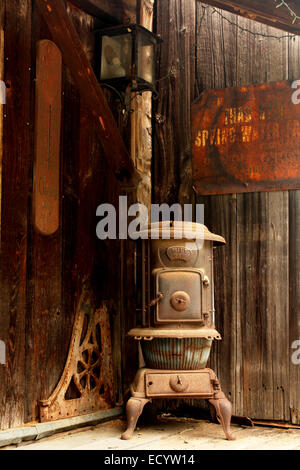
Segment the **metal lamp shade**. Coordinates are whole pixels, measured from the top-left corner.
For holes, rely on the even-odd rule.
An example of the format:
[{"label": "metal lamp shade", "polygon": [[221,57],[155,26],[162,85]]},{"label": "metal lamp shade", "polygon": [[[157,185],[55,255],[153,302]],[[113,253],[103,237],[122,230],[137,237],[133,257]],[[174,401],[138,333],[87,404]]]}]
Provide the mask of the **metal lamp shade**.
[{"label": "metal lamp shade", "polygon": [[115,27],[103,30],[97,31],[96,36],[99,40],[99,58],[100,62],[99,69],[99,81],[108,85],[112,86],[121,91],[125,91],[126,87],[130,85],[133,91],[155,91],[155,62],[157,38],[153,33],[139,25],[129,25],[127,26]]}]

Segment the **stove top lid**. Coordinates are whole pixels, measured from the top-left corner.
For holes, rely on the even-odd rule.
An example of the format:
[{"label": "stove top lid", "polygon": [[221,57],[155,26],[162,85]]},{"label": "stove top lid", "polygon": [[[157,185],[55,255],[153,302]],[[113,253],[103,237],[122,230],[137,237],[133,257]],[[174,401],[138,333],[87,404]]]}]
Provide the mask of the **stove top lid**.
[{"label": "stove top lid", "polygon": [[155,222],[150,224],[142,230],[138,232],[134,232],[137,238],[168,239],[183,239],[192,240],[196,239],[201,240],[209,240],[214,242],[214,245],[222,245],[226,243],[225,239],[221,236],[210,232],[205,225],[193,222],[171,221],[164,221],[162,222]]}]

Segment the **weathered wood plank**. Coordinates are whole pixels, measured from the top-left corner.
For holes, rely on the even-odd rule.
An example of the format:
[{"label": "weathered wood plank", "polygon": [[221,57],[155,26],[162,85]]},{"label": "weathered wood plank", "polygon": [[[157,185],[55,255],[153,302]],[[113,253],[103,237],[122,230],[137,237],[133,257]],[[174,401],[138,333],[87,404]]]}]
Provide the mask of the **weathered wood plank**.
[{"label": "weathered wood plank", "polygon": [[[290,220],[289,237],[289,253],[290,251],[289,275],[290,279],[289,284],[290,306],[289,346],[291,347],[295,341],[300,340],[300,324],[299,320],[300,302],[300,280],[299,276],[300,270],[300,240],[299,236],[300,230],[300,191],[290,191],[289,196],[289,206],[290,210],[289,215]],[[290,400],[289,404],[290,408],[290,418],[293,423],[300,424],[300,365],[292,363],[292,354],[298,351],[294,349],[290,349]],[[288,70],[290,79],[294,79],[299,78],[300,56],[300,45],[299,41],[289,41],[288,54]]]},{"label": "weathered wood plank", "polygon": [[213,77],[214,79],[213,84],[213,88],[222,88],[223,84],[226,83],[225,66],[225,57],[229,51],[224,48],[223,22],[223,19],[217,15],[210,15],[209,19],[210,23],[209,27],[211,32],[212,49],[213,61],[213,71],[214,69]]},{"label": "weathered wood plank", "polygon": [[[287,192],[268,193],[268,196],[257,195],[258,200],[253,200],[252,195],[245,196],[247,202],[243,205],[243,210],[251,206],[254,213],[257,203],[261,217],[266,219],[261,222],[260,230],[267,230],[267,241],[261,241],[261,247],[250,248],[253,241],[249,242],[247,250],[249,254],[249,264],[252,250],[257,250],[258,255],[256,267],[266,286],[260,293],[257,286],[251,291],[251,299],[255,298],[255,306],[250,301],[249,310],[251,316],[260,304],[260,315],[264,315],[264,307],[266,316],[262,334],[266,342],[265,361],[256,367],[261,367],[262,383],[259,383],[259,377],[254,378],[252,386],[248,385],[249,377],[247,368],[241,363],[242,376],[244,396],[239,408],[245,413],[257,414],[268,415],[274,419],[288,419],[287,400],[288,381],[286,365],[288,361],[287,344],[287,319],[288,297],[278,296],[278,291],[274,290],[274,277],[280,285],[287,286],[288,282],[287,240],[288,232]],[[289,43],[287,39],[280,42],[270,38],[257,41],[248,33],[244,33],[240,38],[238,45],[239,54],[244,54],[247,48],[248,61],[238,60],[239,68],[242,84],[281,80],[287,77],[286,50]],[[240,292],[238,299],[238,306],[237,313],[240,318],[240,344],[239,354],[243,355],[245,345],[243,339],[247,335],[243,331],[245,323],[242,307],[244,293]],[[256,24],[246,19],[240,18],[238,24],[253,31],[268,34],[280,35],[272,28]],[[238,281],[241,286],[245,275],[246,266],[242,266],[243,260],[238,258]],[[281,337],[279,351],[275,351],[273,343],[276,336]],[[250,342],[254,351],[260,354],[255,345],[256,340],[254,336]],[[263,259],[267,265],[267,278],[263,277],[264,270]],[[260,399],[259,389],[260,385],[266,389]],[[261,303],[261,295],[265,298],[266,304]],[[238,210],[238,220],[244,216]],[[277,216],[280,207],[281,217]],[[248,279],[251,283],[251,270]],[[249,44],[243,44],[244,38]],[[271,230],[276,230],[275,236]],[[271,377],[270,370],[274,371]],[[253,391],[253,386],[258,389]]]},{"label": "weathered wood plank", "polygon": [[[289,191],[289,252],[290,256],[289,261],[289,293],[290,305],[289,328],[289,334],[290,360],[289,364],[290,382],[290,398],[289,402],[290,410],[290,420],[295,424],[300,424],[300,364],[294,364],[292,361],[292,354],[296,352],[296,359],[299,359],[299,353],[297,356],[297,350],[291,348],[294,342],[300,340],[300,275],[300,206],[300,191]],[[300,41],[289,41],[288,48],[288,73],[291,80],[299,78],[300,62]]]},{"label": "weathered wood plank", "polygon": [[[112,335],[113,351],[114,378],[117,394],[117,401],[122,402],[122,387],[120,351],[120,338],[124,336],[120,329],[120,284],[119,273],[120,267],[119,244],[117,240],[98,241],[95,232],[95,228],[97,221],[95,217],[97,206],[102,202],[109,202],[117,208],[118,196],[120,192],[119,183],[115,178],[108,162],[102,158],[103,152],[96,130],[96,124],[91,122],[89,110],[79,95],[68,73],[66,73],[64,96],[64,156],[63,179],[63,229],[62,238],[63,242],[62,253],[63,261],[62,282],[64,309],[66,313],[58,326],[57,335],[57,341],[61,342],[63,348],[67,351],[67,342],[79,299],[84,283],[88,285],[90,300],[94,307],[98,308],[104,299],[109,307]],[[69,12],[75,25],[78,29],[84,49],[88,51],[92,57],[94,53],[93,37],[92,32],[94,23],[88,15],[80,14],[74,9]],[[60,359],[59,364],[63,369],[64,363]]]},{"label": "weathered wood plank", "polygon": [[[122,381],[119,348],[125,334],[120,328],[120,310],[119,247],[117,242],[99,244],[95,234],[95,215],[97,205],[103,201],[117,205],[120,188],[109,161],[98,157],[103,155],[99,134],[91,124],[90,111],[81,101],[66,66],[64,70],[64,99],[62,145],[62,226],[53,236],[43,237],[32,228],[31,198],[32,190],[35,49],[36,41],[41,38],[50,38],[50,34],[35,7],[32,14],[31,2],[26,2],[26,7],[18,1],[10,0],[5,3],[5,29],[7,36],[5,47],[5,79],[9,85],[4,122],[3,188],[1,284],[1,306],[0,325],[1,337],[7,344],[7,365],[0,365],[0,428],[12,427],[38,419],[37,406],[39,400],[49,396],[59,379],[65,363],[76,308],[84,279],[90,278],[91,294],[97,306],[105,297],[109,302],[114,345],[116,353],[115,379],[118,387],[118,401],[122,400]],[[74,21],[85,51],[93,56],[93,21],[78,9],[68,6],[68,13]]]},{"label": "weathered wood plank", "polygon": [[101,88],[83,48],[77,32],[72,22],[67,13],[62,0],[37,0],[37,4],[55,42],[62,52],[64,62],[67,66],[77,87],[80,92],[81,96],[90,110],[96,124],[96,128],[106,157],[115,173],[121,177],[131,178],[136,174],[129,154],[122,139],[111,111],[103,94]]},{"label": "weathered wood plank", "polygon": [[295,38],[297,39],[290,40],[288,43],[287,48],[287,55],[288,53],[287,62],[288,78],[291,80],[295,79],[299,79],[300,75],[300,43],[299,38]]},{"label": "weathered wood plank", "polygon": [[85,12],[96,17],[105,22],[112,25],[116,25],[119,24],[119,19],[111,14],[111,9],[110,7],[112,3],[108,0],[101,1],[97,0],[69,0],[73,5],[79,8]]},{"label": "weathered wood plank", "polygon": [[205,204],[204,217],[204,222],[207,227],[215,233],[220,234],[224,237],[227,243],[224,247],[217,247],[214,251],[215,307],[216,311],[215,316],[216,328],[220,333],[222,337],[222,341],[214,341],[210,358],[210,367],[216,371],[223,390],[233,404],[233,410],[235,414],[239,414],[239,387],[236,386],[236,382],[239,378],[239,359],[236,355],[237,345],[239,338],[237,310],[237,259],[236,254],[237,232],[237,200],[235,195],[224,195],[212,197],[197,197],[197,204]]},{"label": "weathered wood plank", "polygon": [[[49,237],[42,237],[34,231],[31,236],[31,266],[29,270],[29,282],[28,297],[32,305],[27,317],[27,332],[26,365],[26,422],[38,419],[38,404],[39,400],[48,398],[57,384],[65,365],[75,314],[84,284],[88,286],[91,303],[96,309],[105,298],[109,301],[115,351],[119,351],[121,331],[118,327],[119,317],[119,262],[118,247],[114,246],[108,248],[105,242],[101,244],[95,234],[96,221],[95,217],[97,205],[102,201],[116,203],[119,192],[119,184],[107,162],[101,158],[103,152],[94,123],[90,118],[90,112],[82,101],[66,67],[63,68],[63,101],[62,124],[61,169],[61,215],[59,232]],[[90,16],[70,6],[68,12],[78,31],[84,48],[92,58],[94,52],[93,35],[92,33],[94,22]],[[35,37],[49,37],[49,32],[35,8]],[[120,360],[115,360],[115,379],[118,389],[118,401],[122,397],[121,388]]]},{"label": "weathered wood plank", "polygon": [[159,99],[154,105],[155,126],[154,137],[154,152],[158,157],[154,159],[152,177],[153,197],[155,202],[172,202],[176,201],[175,188],[177,184],[175,173],[175,161],[174,157],[175,151],[174,147],[175,143],[172,118],[172,106],[173,94],[172,87],[175,83],[176,65],[176,54],[173,37],[175,27],[174,23],[175,19],[174,7],[168,2],[158,1],[156,4],[157,20],[156,31],[161,37],[163,42],[159,49],[157,69],[157,73],[161,80],[157,85],[159,95]]},{"label": "weathered wood plank", "polygon": [[238,309],[240,317],[242,344],[242,348],[239,352],[243,379],[243,409],[245,414],[254,418],[275,419],[288,419],[286,405],[288,397],[288,337],[286,333],[288,329],[288,297],[282,294],[282,287],[288,285],[288,194],[281,192],[275,193],[255,193],[247,195],[237,195],[238,220],[237,234],[238,260],[237,264],[238,276]]},{"label": "weathered wood plank", "polygon": [[290,232],[289,236],[290,252],[290,258],[289,273],[290,279],[289,288],[290,304],[289,327],[289,353],[290,359],[289,364],[290,384],[289,382],[290,394],[289,402],[290,412],[290,418],[293,424],[300,424],[300,372],[299,355],[300,346],[299,342],[300,338],[300,254],[300,191],[291,191],[289,194],[289,204],[290,210],[289,214],[290,220]]},{"label": "weathered wood plank", "polygon": [[0,307],[1,308],[0,323],[1,338],[6,341],[7,361],[6,366],[0,366],[0,427],[5,429],[24,423],[25,345],[26,293],[27,255],[28,205],[28,196],[30,189],[30,171],[32,163],[31,154],[31,131],[33,124],[31,120],[31,103],[30,99],[31,75],[31,1],[22,4],[16,0],[5,1],[4,9],[5,41],[5,63],[4,80],[11,85],[7,92],[3,128],[2,195],[1,252]]},{"label": "weathered wood plank", "polygon": [[[224,53],[224,64],[225,82],[228,88],[234,86],[237,82],[237,77],[238,61],[236,56],[236,52],[238,47],[239,37],[237,28],[232,25],[226,21],[222,21],[222,34]],[[236,18],[237,22],[240,18]]]},{"label": "weathered wood plank", "polygon": [[[195,88],[196,86],[194,101],[198,99],[203,90],[211,88],[212,86],[214,71],[213,66],[212,41],[211,39],[212,33],[210,25],[210,18],[208,12],[211,9],[199,2],[196,2],[196,53],[195,55],[196,59],[195,69],[196,81]],[[202,64],[205,64],[205,74],[202,68]]]},{"label": "weathered wood plank", "polygon": [[[28,238],[28,262],[27,277],[28,281],[27,298],[25,368],[25,410],[24,423],[39,420],[39,413],[38,404],[40,399],[48,396],[59,377],[59,369],[61,358],[65,353],[63,339],[58,337],[59,326],[61,319],[65,317],[62,302],[61,275],[62,267],[61,244],[61,214],[62,210],[61,185],[61,168],[62,151],[59,138],[57,142],[55,161],[50,162],[56,165],[55,171],[56,175],[55,187],[59,194],[57,201],[57,218],[58,228],[52,235],[45,235],[40,233],[35,226],[34,210],[30,212],[30,224]],[[40,69],[35,59],[39,48],[39,39],[49,37],[49,33],[35,5],[33,5],[32,16],[32,54],[35,65],[33,69],[34,77],[40,79],[39,73]],[[35,117],[34,136],[32,145],[38,142],[37,134],[45,124],[39,121],[48,115],[41,115],[41,104],[37,98],[39,91],[40,83],[32,81],[32,101],[34,108],[31,113]],[[55,123],[52,120],[51,131],[61,135],[61,120]],[[37,195],[34,183],[29,204],[34,205],[34,199]],[[46,149],[50,144],[51,153],[51,138],[46,129]],[[33,168],[33,182],[36,175],[37,153]],[[58,106],[62,101],[61,89],[56,99]],[[44,144],[43,137],[39,135],[39,143]],[[46,156],[38,155],[42,159]],[[42,96],[47,102],[47,97]],[[44,106],[50,103],[43,103]]]},{"label": "weathered wood plank", "polygon": [[[64,179],[64,226],[63,265],[69,267],[63,273],[63,279],[64,291],[67,296],[66,305],[77,305],[78,295],[81,291],[83,282],[86,278],[90,283],[92,301],[98,309],[104,300],[109,309],[112,337],[113,353],[114,378],[116,393],[116,402],[121,403],[123,398],[122,367],[123,362],[121,345],[124,340],[125,331],[120,328],[121,319],[120,292],[120,242],[116,240],[98,240],[95,233],[95,228],[97,221],[95,217],[97,206],[103,202],[112,204],[117,208],[120,191],[120,183],[114,176],[109,162],[102,158],[103,152],[96,130],[96,125],[91,123],[89,110],[83,101],[79,97],[73,85],[68,94],[70,107],[76,95],[78,100],[77,121],[71,123],[66,109],[65,122],[72,126],[73,130],[69,129],[65,150]],[[80,34],[84,49],[90,52],[91,59],[94,54],[93,33],[93,23],[89,23],[88,15],[80,15],[73,10],[72,19]],[[120,123],[120,129],[125,138],[128,132],[116,111],[116,118]],[[74,140],[73,135],[78,135],[78,146]],[[73,159],[73,151],[76,156],[74,163]],[[72,86],[70,81],[68,87]]]},{"label": "weathered wood plank", "polygon": [[[97,206],[103,202],[112,204],[117,208],[120,191],[119,183],[114,177],[108,163],[102,159],[99,165],[99,156],[103,152],[94,126],[91,126],[89,109],[81,102],[80,111],[78,170],[79,178],[75,177],[71,153],[66,159],[66,166],[65,193],[66,197],[65,216],[64,261],[70,256],[68,263],[71,270],[64,273],[64,282],[65,290],[69,292],[74,299],[69,298],[70,302],[77,303],[78,296],[85,278],[90,284],[90,295],[96,309],[104,301],[108,307],[112,335],[114,378],[117,402],[122,402],[122,380],[121,369],[123,361],[120,344],[126,332],[120,330],[120,242],[116,240],[98,240],[95,233],[95,228],[97,221],[95,217]],[[72,212],[67,215],[67,208],[73,206]],[[71,273],[72,282],[70,284],[68,277]],[[70,233],[74,230],[74,222],[76,227],[75,234]]]},{"label": "weathered wood plank", "polygon": [[192,53],[195,49],[195,2],[160,0],[157,3],[157,32],[163,40],[160,50],[158,70],[159,76],[164,79],[158,83],[159,98],[154,110],[155,115],[154,150],[161,157],[154,162],[153,171],[153,178],[154,198],[155,202],[162,202],[171,203],[179,201],[183,203],[189,201],[191,197],[191,173],[190,154],[191,150],[190,131],[191,127],[190,116],[190,103],[193,98],[195,75],[195,66]]},{"label": "weathered wood plank", "polygon": [[106,23],[115,24],[119,24],[128,20],[133,23],[135,22],[136,12],[136,6],[137,0],[68,0],[73,4],[87,13],[95,17]]},{"label": "weathered wood plank", "polygon": [[[0,6],[0,80],[4,81],[3,80],[4,76],[4,2],[2,2]],[[3,141],[3,115],[4,107],[3,102],[0,102],[0,225],[1,223],[1,213],[2,181],[2,161]],[[1,228],[0,230],[0,238],[1,236]]]},{"label": "weathered wood plank", "polygon": [[[2,173],[3,151],[3,115],[4,105],[0,105],[0,244],[1,242],[1,230],[2,216],[1,218],[2,210]],[[0,6],[0,73],[0,79],[3,80],[4,78],[4,6],[5,6],[3,1]],[[7,315],[2,314],[0,317],[0,336],[2,342],[6,340],[7,336]],[[0,383],[5,383],[5,378],[6,372],[5,367],[3,363],[7,359],[2,358],[0,366]],[[0,402],[0,406],[2,410],[5,403],[6,394],[4,389],[0,386],[1,395]],[[1,416],[0,421],[0,430],[3,425],[3,416]],[[6,356],[6,346],[5,342],[4,343],[4,351]],[[2,346],[3,349],[3,343]]]},{"label": "weathered wood plank", "polygon": [[[279,420],[289,420],[290,416],[288,403],[289,389],[289,372],[288,368],[289,358],[289,338],[287,332],[289,328],[289,295],[282,295],[281,289],[286,289],[289,285],[289,194],[286,192],[279,192],[269,193],[268,204],[268,222],[269,226],[268,237],[268,252],[266,261],[268,265],[268,276],[266,290],[268,297],[267,313],[270,317],[271,329],[271,338],[270,343],[272,350],[273,396],[273,418]],[[280,344],[277,343],[280,336]]]},{"label": "weathered wood plank", "polygon": [[179,81],[181,88],[181,92],[177,92],[180,98],[178,121],[178,127],[176,130],[178,140],[180,182],[178,197],[178,202],[182,204],[189,203],[193,194],[192,185],[192,170],[190,158],[191,152],[191,115],[190,111],[192,102],[194,98],[195,80],[195,61],[193,55],[196,43],[195,33],[196,23],[196,6],[194,2],[182,2],[180,12],[178,12],[181,23],[179,26],[178,42],[179,46],[179,61],[183,60],[183,65],[180,70]]},{"label": "weathered wood plank", "polygon": [[[272,2],[263,2],[260,0],[207,0],[206,3],[239,15],[245,16],[253,20],[296,34],[300,34],[300,22],[298,18],[293,24],[294,18],[285,6],[281,6],[280,8],[275,8],[281,4],[279,0],[278,3]],[[287,3],[293,12],[299,17],[300,15],[300,7],[297,0],[288,0]]]},{"label": "weathered wood plank", "polygon": [[[287,193],[275,193],[264,197],[258,194],[250,194],[237,197],[238,204],[235,218],[228,213],[228,207],[219,205],[222,197],[200,198],[206,204],[205,221],[214,230],[224,235],[231,247],[226,246],[222,253],[225,259],[220,259],[216,249],[216,321],[223,334],[223,322],[222,315],[223,310],[228,316],[230,326],[223,340],[212,353],[211,364],[217,368],[223,385],[228,394],[233,387],[232,399],[235,413],[240,415],[249,413],[268,415],[276,419],[288,419],[287,398],[289,394],[287,370],[289,362],[287,339],[287,297],[282,298],[274,291],[273,278],[282,280],[282,289],[286,291],[288,284],[287,244]],[[220,25],[219,15],[213,14],[211,19],[212,8],[207,8],[204,15],[199,3],[197,16],[198,28],[197,82],[199,90],[219,86],[239,86],[279,80],[297,78],[299,39],[278,41],[270,38],[259,40],[245,30],[243,34],[224,19]],[[238,224],[237,234],[240,240],[243,227],[247,224],[267,239],[261,242],[252,240],[250,234],[248,241],[241,247],[232,232],[229,236],[222,226],[218,226],[218,219],[224,220],[224,225]],[[227,13],[228,19],[245,29],[262,33],[280,35],[276,30]],[[237,286],[236,299],[230,297],[233,288],[227,285],[223,296],[223,280],[217,274],[224,267],[232,265],[236,272],[229,272],[234,278]],[[256,314],[262,323],[262,340],[257,339],[255,330],[247,316],[248,309],[251,319]],[[251,349],[262,378],[249,361],[254,375],[250,375],[246,354],[250,355]],[[214,55],[211,43],[224,40],[224,46],[219,51],[218,56]],[[281,343],[278,353],[273,350],[272,342],[276,333]],[[224,370],[228,364],[235,369],[234,373]],[[270,264],[267,273],[263,263],[267,263],[270,257]],[[261,279],[265,287],[258,286],[257,276]],[[276,208],[281,210],[283,220],[277,215]],[[274,238],[272,224],[278,228]],[[243,288],[247,283],[251,286],[249,292]],[[248,265],[258,273],[248,272]],[[260,219],[260,229],[254,227]],[[222,350],[221,359],[215,353]],[[263,384],[267,390],[259,392]],[[245,347],[245,342],[250,333],[250,338]],[[231,345],[227,341],[227,337],[231,338]],[[248,383],[252,379],[252,389]],[[274,375],[269,374],[273,367]],[[227,357],[223,364],[222,357]],[[262,347],[264,339],[267,343]],[[210,215],[207,220],[207,210]]]}]

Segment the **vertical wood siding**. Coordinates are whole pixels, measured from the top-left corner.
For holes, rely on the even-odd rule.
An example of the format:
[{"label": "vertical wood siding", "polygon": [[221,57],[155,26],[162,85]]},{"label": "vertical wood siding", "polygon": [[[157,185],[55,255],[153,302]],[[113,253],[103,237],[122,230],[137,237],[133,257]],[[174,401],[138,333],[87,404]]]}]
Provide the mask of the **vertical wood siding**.
[{"label": "vertical wood siding", "polygon": [[[300,79],[299,56],[300,38],[279,40],[268,38],[259,39],[248,33],[239,31],[216,13],[212,14],[213,8],[194,0],[157,0],[157,31],[163,38],[158,66],[159,77],[167,77],[158,83],[160,96],[154,111],[154,163],[153,182],[155,202],[196,202],[205,204],[205,223],[211,230],[224,236],[228,242],[226,247],[215,250],[216,323],[224,341],[214,345],[210,366],[215,367],[225,391],[233,402],[235,413],[256,418],[299,421],[300,397],[300,367],[291,364],[291,342],[300,338],[299,303],[300,291],[299,268],[299,191],[239,194],[194,198],[190,171],[191,153],[187,133],[191,130],[188,115],[191,103],[205,89],[239,86],[288,79]],[[283,32],[222,11],[228,19],[244,28],[262,33],[283,36]],[[182,31],[185,37],[192,34],[186,50]]]},{"label": "vertical wood siding", "polygon": [[1,249],[1,263],[0,328],[2,340],[6,342],[7,362],[5,366],[0,366],[0,421],[3,428],[24,423],[25,391],[25,338],[27,271],[28,196],[31,186],[30,178],[31,164],[31,130],[32,126],[31,113],[31,1],[22,4],[17,0],[12,0],[5,7],[4,21],[5,27],[5,40],[4,51],[5,57],[4,80],[10,84],[7,94],[3,124],[2,192]]},{"label": "vertical wood siding", "polygon": [[[118,401],[122,401],[123,389],[120,348],[125,335],[121,330],[120,307],[120,247],[117,241],[99,241],[96,236],[96,207],[104,202],[117,206],[120,187],[108,164],[104,161],[102,148],[89,114],[74,85],[68,70],[64,65],[63,80],[61,145],[61,201],[59,230],[51,236],[42,236],[34,230],[32,216],[32,179],[34,150],[35,66],[36,42],[40,39],[52,39],[33,1],[7,0],[4,4],[4,25],[5,33],[4,56],[4,79],[9,85],[3,123],[3,162],[1,240],[0,323],[0,339],[6,341],[7,363],[0,366],[0,430],[39,420],[38,409],[39,400],[48,398],[58,382],[65,365],[75,314],[83,284],[88,283],[91,303],[96,308],[105,300],[109,308],[113,347],[115,381]],[[75,24],[86,52],[93,63],[94,57],[94,18],[69,5],[68,12]],[[123,134],[128,134],[128,130],[122,129]]]}]

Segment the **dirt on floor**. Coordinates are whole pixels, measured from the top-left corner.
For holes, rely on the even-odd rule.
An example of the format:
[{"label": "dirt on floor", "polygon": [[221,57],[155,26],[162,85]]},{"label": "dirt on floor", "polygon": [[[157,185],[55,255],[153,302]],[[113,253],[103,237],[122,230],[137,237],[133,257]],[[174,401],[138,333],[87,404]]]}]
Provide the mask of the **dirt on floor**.
[{"label": "dirt on floor", "polygon": [[38,441],[24,442],[20,444],[3,448],[3,450],[109,450],[113,451],[140,450],[269,450],[300,450],[300,429],[284,429],[260,426],[251,427],[236,425],[232,425],[232,430],[236,437],[236,441],[226,441],[221,425],[204,420],[198,420],[191,418],[167,417],[160,417],[156,425],[144,425],[137,428],[131,440],[125,441],[119,439],[126,426],[125,420],[118,419],[87,428],[83,428],[51,436]]}]

